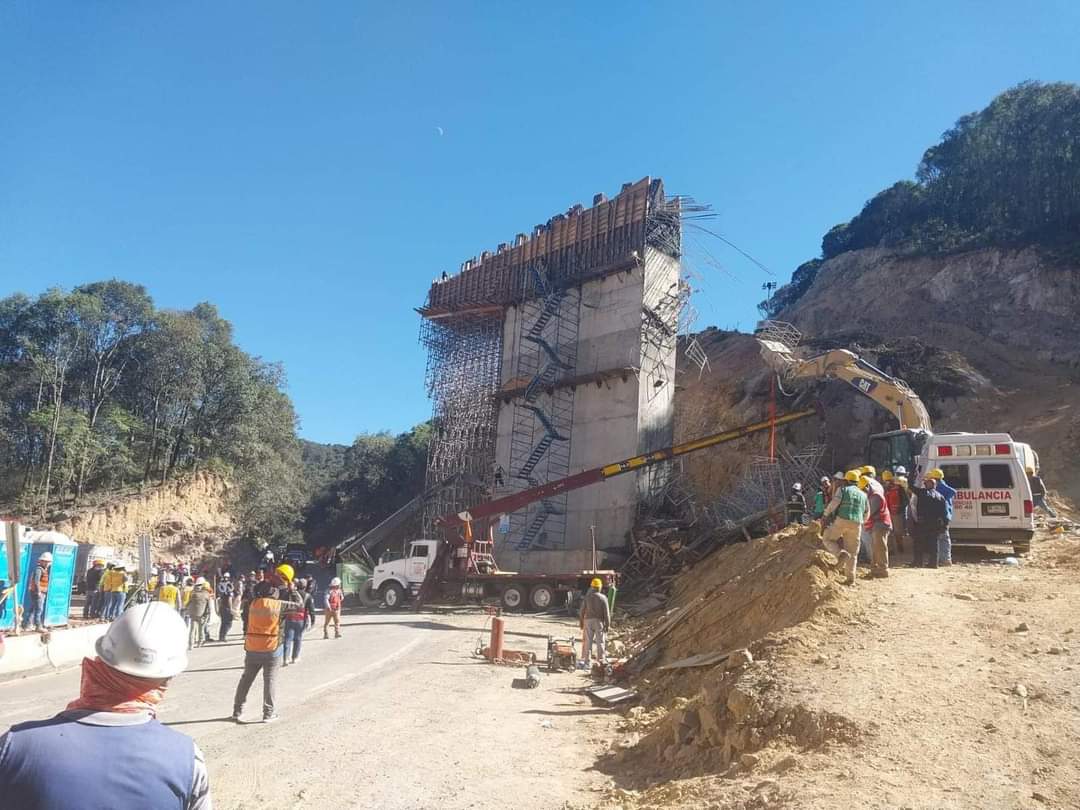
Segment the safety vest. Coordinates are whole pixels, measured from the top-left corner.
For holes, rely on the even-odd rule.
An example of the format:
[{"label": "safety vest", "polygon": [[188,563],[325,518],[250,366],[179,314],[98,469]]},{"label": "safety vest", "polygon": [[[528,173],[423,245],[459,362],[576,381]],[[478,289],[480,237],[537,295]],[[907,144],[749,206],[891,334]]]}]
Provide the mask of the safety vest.
[{"label": "safety vest", "polygon": [[892,527],[892,520],[886,499],[883,494],[880,495],[876,493],[871,493],[868,498],[869,508],[869,513],[862,527],[867,530],[872,530],[875,524],[882,524],[891,529]]},{"label": "safety vest", "polygon": [[182,602],[183,606],[187,606],[194,588],[193,586],[184,586],[182,593]]},{"label": "safety vest", "polygon": [[326,597],[328,606],[331,610],[337,611],[342,607],[343,599],[343,594],[340,588],[331,588],[328,592]]},{"label": "safety vest", "polygon": [[837,518],[852,521],[862,520],[866,503],[866,496],[856,486],[848,484],[842,489],[840,502],[835,514]]},{"label": "safety vest", "polygon": [[174,607],[175,607],[179,593],[179,589],[174,585],[170,584],[166,584],[161,587],[158,598],[160,602],[165,602]]},{"label": "safety vest", "polygon": [[279,600],[262,597],[252,601],[249,607],[247,630],[245,637],[245,651],[250,652],[275,652],[281,644],[281,612],[283,603]]},{"label": "safety vest", "polygon": [[901,497],[902,491],[899,485],[885,489],[885,498],[890,512],[897,515],[901,510],[902,502]]},{"label": "safety vest", "polygon": [[[30,589],[33,591],[43,593],[47,591],[49,583],[49,568],[44,566],[38,566],[35,572],[36,575],[32,584],[35,586]],[[42,573],[37,574],[38,570]]]}]

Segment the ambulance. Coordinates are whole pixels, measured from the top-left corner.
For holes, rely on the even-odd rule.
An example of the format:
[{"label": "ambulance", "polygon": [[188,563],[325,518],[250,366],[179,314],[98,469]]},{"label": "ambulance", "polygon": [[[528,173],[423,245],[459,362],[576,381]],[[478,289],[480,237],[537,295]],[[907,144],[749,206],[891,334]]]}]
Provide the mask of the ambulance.
[{"label": "ambulance", "polygon": [[929,469],[941,468],[948,484],[957,491],[953,504],[953,518],[949,526],[953,545],[1011,545],[1017,554],[1028,552],[1034,532],[1033,503],[1027,469],[1038,463],[1030,446],[1013,440],[1009,433],[979,433],[938,433],[930,436],[916,460],[916,475],[920,476]]}]

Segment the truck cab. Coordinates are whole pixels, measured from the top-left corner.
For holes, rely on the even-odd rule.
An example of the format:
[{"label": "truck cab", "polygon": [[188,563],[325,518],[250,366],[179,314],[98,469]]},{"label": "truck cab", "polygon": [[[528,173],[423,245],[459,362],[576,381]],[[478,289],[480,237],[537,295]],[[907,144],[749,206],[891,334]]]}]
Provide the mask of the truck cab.
[{"label": "truck cab", "polygon": [[399,607],[407,597],[418,592],[437,553],[439,544],[437,540],[419,539],[410,542],[406,556],[393,559],[383,555],[374,569],[372,576],[372,587],[386,605],[391,608]]}]

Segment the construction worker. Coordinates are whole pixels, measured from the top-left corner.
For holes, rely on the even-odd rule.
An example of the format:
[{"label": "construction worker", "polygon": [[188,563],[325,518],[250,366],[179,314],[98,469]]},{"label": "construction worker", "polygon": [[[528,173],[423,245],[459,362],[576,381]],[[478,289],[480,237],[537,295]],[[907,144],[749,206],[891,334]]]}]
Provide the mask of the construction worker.
[{"label": "construction worker", "polygon": [[939,533],[937,540],[937,555],[939,564],[947,566],[952,565],[951,552],[951,538],[948,527],[953,518],[953,505],[957,490],[949,485],[945,479],[945,475],[942,469],[934,468],[929,471],[928,475],[935,480],[935,489],[944,498],[946,505],[946,522]]},{"label": "construction worker", "polygon": [[887,470],[882,473],[882,479],[885,489],[885,497],[893,524],[891,539],[896,552],[903,552],[903,539],[906,534],[906,513],[909,497],[904,485],[906,472],[905,468],[901,466],[896,469],[895,473]]},{"label": "construction worker", "polygon": [[221,643],[225,642],[234,620],[233,602],[234,586],[229,572],[223,572],[217,588],[217,599],[218,613],[220,620],[218,639]]},{"label": "construction worker", "polygon": [[937,568],[939,564],[938,547],[938,537],[943,531],[947,531],[949,521],[946,501],[941,493],[937,491],[938,481],[931,470],[925,475],[922,488],[914,486],[908,509],[908,526],[913,539],[913,567],[924,567],[924,560],[929,567]]},{"label": "construction worker", "polygon": [[330,586],[324,596],[324,639],[329,638],[329,626],[333,622],[335,631],[335,638],[341,638],[340,625],[340,620],[343,603],[343,594],[340,578],[335,577],[330,581]]},{"label": "construction worker", "polygon": [[41,631],[43,627],[45,608],[47,599],[51,567],[53,558],[51,552],[46,551],[40,555],[36,565],[29,577],[27,587],[30,599],[30,611],[23,616],[22,629],[27,630],[32,623],[35,631]]},{"label": "construction worker", "polygon": [[282,615],[284,626],[284,649],[282,666],[299,662],[304,632],[307,628],[307,618],[304,605],[304,594],[302,588],[303,580],[297,579],[288,584],[288,603]]},{"label": "construction worker", "polygon": [[316,612],[314,596],[314,579],[309,577],[304,583],[302,594],[304,601],[305,616],[309,628],[314,628],[316,620]]},{"label": "construction worker", "polygon": [[104,618],[111,621],[120,617],[123,613],[129,582],[125,563],[120,562],[113,564],[113,569],[104,573],[101,585],[103,593],[106,612]]},{"label": "construction worker", "polygon": [[823,476],[819,482],[819,487],[815,494],[812,515],[815,519],[820,519],[823,517],[825,508],[831,499],[831,482],[828,476]]},{"label": "construction worker", "polygon": [[579,623],[585,637],[585,646],[583,662],[585,670],[591,670],[591,657],[594,645],[600,665],[607,665],[606,650],[606,634],[610,628],[611,612],[608,600],[601,592],[603,584],[600,578],[592,578],[588,592],[583,599],[579,613]]},{"label": "construction worker", "polygon": [[785,508],[786,516],[786,521],[788,525],[793,523],[801,525],[804,516],[807,510],[805,497],[802,491],[802,483],[796,482],[792,484],[787,500]]},{"label": "construction worker", "polygon": [[[289,603],[279,599],[279,591],[272,583],[264,581],[256,584],[252,600],[247,609],[244,670],[235,692],[232,720],[239,723],[250,688],[260,671],[263,675],[263,722],[271,722],[277,719],[275,711],[275,684],[284,651],[284,636],[282,624],[283,613],[290,609]],[[283,565],[278,567],[278,571],[288,583],[293,579],[291,566]]]},{"label": "construction worker", "polygon": [[105,570],[105,559],[93,559],[92,567],[86,573],[84,584],[85,599],[83,613],[83,619],[97,618],[101,615],[99,585]]},{"label": "construction worker", "polygon": [[833,519],[824,532],[825,547],[837,556],[843,567],[847,585],[855,585],[861,527],[869,511],[867,497],[858,486],[861,476],[859,470],[850,470],[845,473],[845,485],[838,489],[825,511],[825,520]]},{"label": "construction worker", "polygon": [[185,669],[184,625],[176,612],[155,601],[129,609],[96,643],[97,657],[83,659],[80,696],[52,719],[15,724],[0,740],[0,802],[5,807],[33,810],[82,807],[179,808],[186,810],[210,810],[212,804],[208,774],[203,755],[191,738],[163,725],[155,717],[171,679]]},{"label": "construction worker", "polygon": [[203,646],[207,639],[206,634],[206,628],[211,612],[212,597],[204,577],[200,576],[195,579],[186,609],[186,613],[189,619],[188,626],[189,631],[188,642],[188,649]]},{"label": "construction worker", "polygon": [[169,573],[162,575],[162,583],[157,592],[157,600],[165,603],[176,609],[178,613],[182,611],[183,605],[180,590],[175,584],[175,577]]},{"label": "construction worker", "polygon": [[870,477],[860,475],[859,488],[867,494],[868,514],[862,528],[864,533],[870,533],[871,569],[871,577],[887,577],[889,573],[889,562],[888,541],[892,528],[891,516],[885,496],[870,489]]},{"label": "construction worker", "polygon": [[1028,476],[1030,486],[1032,494],[1032,501],[1034,508],[1041,509],[1047,513],[1052,518],[1058,518],[1056,511],[1046,502],[1047,490],[1042,478],[1039,469],[1034,473]]}]

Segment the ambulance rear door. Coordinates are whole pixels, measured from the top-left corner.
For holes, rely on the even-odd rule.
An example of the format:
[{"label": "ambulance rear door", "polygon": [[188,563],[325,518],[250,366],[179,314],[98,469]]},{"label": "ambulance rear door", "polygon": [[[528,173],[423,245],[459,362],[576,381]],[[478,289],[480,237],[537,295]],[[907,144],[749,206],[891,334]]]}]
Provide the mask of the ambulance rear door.
[{"label": "ambulance rear door", "polygon": [[979,487],[974,505],[979,529],[1001,532],[1001,542],[1011,542],[1019,532],[1033,530],[1033,522],[1030,509],[1030,489],[1019,458],[996,457],[977,460],[973,465],[978,467]]}]

